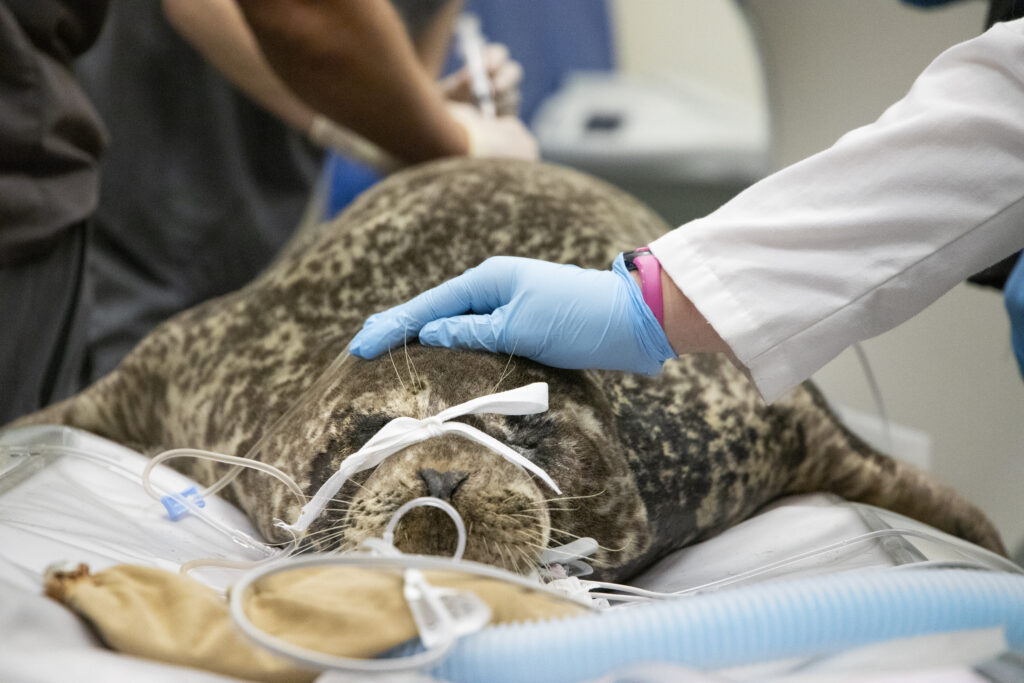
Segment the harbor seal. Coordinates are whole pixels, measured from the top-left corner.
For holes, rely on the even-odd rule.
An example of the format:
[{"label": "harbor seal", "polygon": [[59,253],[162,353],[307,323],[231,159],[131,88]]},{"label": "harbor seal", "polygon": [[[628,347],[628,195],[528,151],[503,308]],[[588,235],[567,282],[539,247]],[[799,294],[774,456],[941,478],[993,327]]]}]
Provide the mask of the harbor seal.
[{"label": "harbor seal", "polygon": [[[370,362],[352,357],[332,366],[367,316],[413,296],[496,254],[530,257],[606,269],[618,252],[643,245],[669,228],[650,209],[608,184],[569,169],[537,163],[460,159],[432,163],[398,173],[367,192],[335,220],[301,231],[272,265],[247,287],[176,315],[144,339],[116,370],[79,394],[16,423],[60,423],[82,428],[147,453],[184,446],[255,457],[286,471],[311,496],[342,462],[393,417],[427,417],[478,396],[543,380],[550,387],[550,410],[529,416],[473,415],[458,418],[508,444],[548,472],[564,493],[556,497],[526,472],[472,441],[449,434],[408,447],[346,483],[332,506],[309,528],[304,547],[322,550],[351,547],[369,535],[379,536],[395,510],[411,498],[430,494],[448,500],[460,511],[469,533],[464,557],[524,573],[534,568],[542,550],[585,535],[601,546],[592,561],[602,578],[623,580],[673,550],[715,535],[783,495],[822,490],[894,510],[1002,553],[998,533],[978,509],[927,475],[870,448],[842,425],[809,382],[767,406],[743,373],[719,355],[692,355],[667,363],[659,376],[553,369],[521,358],[471,351],[424,347],[410,340],[405,347]],[[270,540],[284,540],[272,520],[294,521],[303,502],[265,474],[245,470],[224,491]],[[407,552],[450,554],[456,542],[453,527],[439,510],[418,508],[397,526],[396,545]],[[225,472],[224,466],[196,460],[181,466],[188,475],[208,485]]]}]

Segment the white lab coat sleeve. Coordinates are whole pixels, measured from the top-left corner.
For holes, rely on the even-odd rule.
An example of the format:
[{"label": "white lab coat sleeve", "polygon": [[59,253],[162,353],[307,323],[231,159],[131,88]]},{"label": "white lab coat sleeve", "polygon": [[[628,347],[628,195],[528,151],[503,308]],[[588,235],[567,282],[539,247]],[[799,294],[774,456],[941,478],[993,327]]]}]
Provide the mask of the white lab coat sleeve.
[{"label": "white lab coat sleeve", "polygon": [[982,35],[945,51],[918,78],[907,95],[873,123],[844,135],[830,148],[761,180],[709,216],[690,222],[650,244],[668,274],[746,366],[765,400],[771,401],[812,374],[852,343],[882,333],[911,317],[968,276],[1024,246],[1024,22],[998,24]]}]

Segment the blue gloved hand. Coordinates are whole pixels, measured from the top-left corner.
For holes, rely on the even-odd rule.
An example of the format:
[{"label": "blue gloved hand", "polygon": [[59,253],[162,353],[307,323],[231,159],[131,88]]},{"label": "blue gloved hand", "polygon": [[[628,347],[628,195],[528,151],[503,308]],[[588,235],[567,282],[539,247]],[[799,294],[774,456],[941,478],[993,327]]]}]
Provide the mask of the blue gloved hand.
[{"label": "blue gloved hand", "polygon": [[1011,343],[1017,362],[1020,373],[1024,378],[1024,255],[1017,261],[1004,287],[1004,301],[1009,317],[1011,332]]},{"label": "blue gloved hand", "polygon": [[619,255],[608,272],[515,257],[494,257],[403,304],[369,317],[350,345],[350,352],[365,359],[374,357],[418,334],[420,342],[427,345],[478,349],[523,356],[551,366],[574,369],[597,368],[657,374],[666,359],[676,357],[665,334]]}]

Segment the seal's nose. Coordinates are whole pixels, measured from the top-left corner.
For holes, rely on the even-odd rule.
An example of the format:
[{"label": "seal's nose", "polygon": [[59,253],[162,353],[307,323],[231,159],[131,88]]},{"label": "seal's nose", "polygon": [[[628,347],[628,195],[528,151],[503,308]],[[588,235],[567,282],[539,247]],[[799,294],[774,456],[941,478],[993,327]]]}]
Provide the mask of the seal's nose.
[{"label": "seal's nose", "polygon": [[418,470],[419,475],[427,487],[428,495],[444,500],[449,500],[459,487],[468,477],[469,473],[455,470],[443,472],[427,468]]}]

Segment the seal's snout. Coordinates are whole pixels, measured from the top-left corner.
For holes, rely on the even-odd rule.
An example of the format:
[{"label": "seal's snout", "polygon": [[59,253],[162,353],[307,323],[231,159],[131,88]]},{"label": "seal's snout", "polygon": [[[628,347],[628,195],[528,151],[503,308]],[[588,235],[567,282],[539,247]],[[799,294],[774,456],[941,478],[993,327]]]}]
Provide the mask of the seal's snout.
[{"label": "seal's snout", "polygon": [[451,501],[451,498],[468,477],[470,473],[459,470],[452,470],[441,472],[431,468],[419,469],[417,473],[426,486],[427,495],[447,501]]}]

